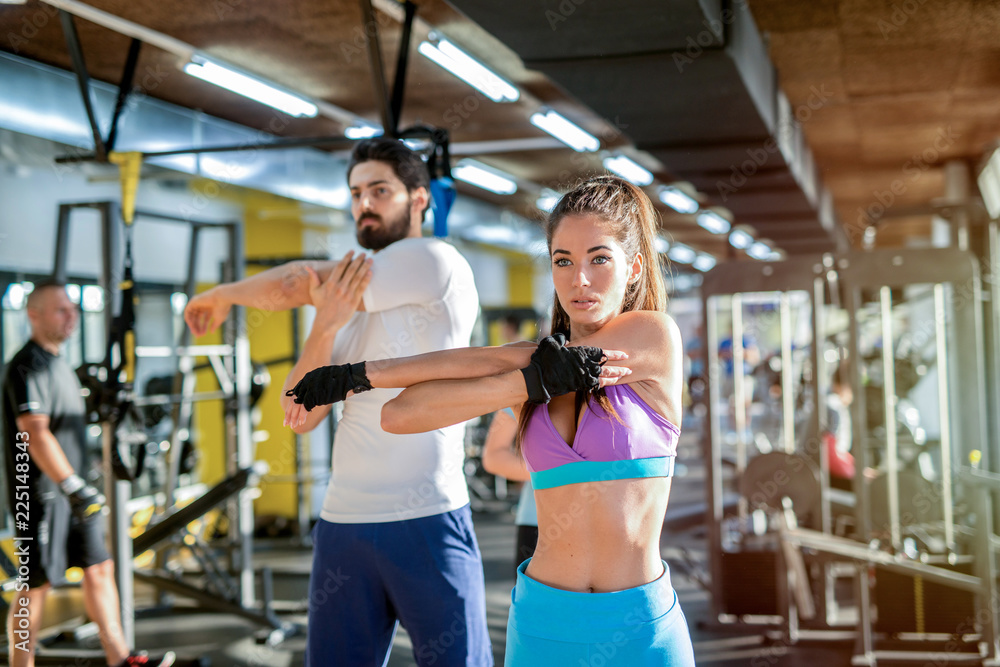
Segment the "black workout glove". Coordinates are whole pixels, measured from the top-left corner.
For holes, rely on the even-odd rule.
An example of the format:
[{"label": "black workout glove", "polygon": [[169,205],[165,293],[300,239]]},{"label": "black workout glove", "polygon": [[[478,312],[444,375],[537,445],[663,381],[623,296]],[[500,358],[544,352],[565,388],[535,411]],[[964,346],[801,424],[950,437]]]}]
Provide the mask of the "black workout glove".
[{"label": "black workout glove", "polygon": [[78,474],[72,474],[60,483],[60,488],[68,498],[73,516],[79,520],[85,520],[102,512],[106,499],[96,488],[85,482]]},{"label": "black workout glove", "polygon": [[294,397],[294,402],[303,405],[308,412],[317,406],[332,404],[346,399],[348,392],[352,391],[356,394],[372,389],[365,370],[365,362],[335,366],[324,366],[310,371],[290,390],[285,392],[285,396]]},{"label": "black workout glove", "polygon": [[578,391],[593,391],[598,388],[601,369],[607,358],[600,348],[585,346],[565,347],[566,340],[564,334],[556,334],[541,340],[530,361],[529,366],[521,369],[528,392],[528,402],[535,404],[547,404],[552,397]]}]

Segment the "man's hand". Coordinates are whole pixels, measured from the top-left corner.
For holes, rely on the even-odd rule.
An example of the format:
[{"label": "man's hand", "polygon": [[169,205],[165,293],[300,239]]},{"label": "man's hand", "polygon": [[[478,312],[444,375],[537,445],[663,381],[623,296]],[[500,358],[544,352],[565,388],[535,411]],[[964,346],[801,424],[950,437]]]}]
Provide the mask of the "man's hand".
[{"label": "man's hand", "polygon": [[312,267],[306,266],[310,282],[309,290],[312,303],[317,309],[316,317],[312,327],[321,331],[331,329],[338,330],[346,324],[359,307],[363,294],[369,283],[372,276],[371,265],[373,261],[362,253],[355,257],[352,250],[335,266],[326,281],[322,281]]},{"label": "man's hand", "polygon": [[184,319],[194,335],[198,337],[214,331],[225,321],[233,304],[222,295],[216,286],[192,298],[187,305],[184,311]]},{"label": "man's hand", "polygon": [[69,500],[72,513],[79,520],[83,521],[102,512],[106,499],[95,487],[86,483],[79,475],[74,474],[60,482],[60,487]]}]

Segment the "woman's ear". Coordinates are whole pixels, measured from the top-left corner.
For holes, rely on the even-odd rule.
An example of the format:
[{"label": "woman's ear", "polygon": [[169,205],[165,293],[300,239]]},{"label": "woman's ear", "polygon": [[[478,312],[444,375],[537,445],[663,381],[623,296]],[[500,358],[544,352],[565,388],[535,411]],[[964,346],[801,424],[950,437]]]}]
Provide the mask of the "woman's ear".
[{"label": "woman's ear", "polygon": [[629,284],[634,283],[638,281],[642,273],[643,257],[641,253],[637,253],[633,261],[629,278]]}]

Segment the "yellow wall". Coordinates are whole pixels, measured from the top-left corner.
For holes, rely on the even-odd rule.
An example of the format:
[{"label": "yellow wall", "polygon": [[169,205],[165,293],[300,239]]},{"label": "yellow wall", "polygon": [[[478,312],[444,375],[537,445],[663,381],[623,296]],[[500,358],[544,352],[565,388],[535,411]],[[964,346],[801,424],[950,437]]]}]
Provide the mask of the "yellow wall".
[{"label": "yellow wall", "polygon": [[533,263],[530,259],[522,257],[520,258],[508,258],[507,270],[509,306],[514,307],[532,307],[533,303],[534,275],[535,269]]},{"label": "yellow wall", "polygon": [[[245,208],[245,252],[248,259],[256,257],[297,256],[302,254],[304,227],[295,203],[270,195],[254,192],[244,194],[241,200]],[[283,417],[279,400],[281,387],[292,363],[270,365],[271,384],[257,404],[261,419],[254,429],[267,432],[269,438],[256,444],[256,460],[265,460],[270,466],[270,475],[294,475],[294,433],[282,425]],[[247,308],[247,326],[252,360],[261,362],[292,355],[291,312],[273,312]],[[202,481],[211,484],[221,480],[226,473],[224,435],[221,405],[217,402],[198,403],[196,409],[198,446],[201,454],[199,473]],[[260,515],[278,515],[292,518],[296,516],[296,498],[294,484],[261,481],[261,497],[255,501],[255,512]],[[199,390],[214,390],[218,388],[211,370],[199,374]],[[219,342],[218,334],[200,339],[199,343]],[[251,276],[265,269],[248,265],[246,275]]]}]

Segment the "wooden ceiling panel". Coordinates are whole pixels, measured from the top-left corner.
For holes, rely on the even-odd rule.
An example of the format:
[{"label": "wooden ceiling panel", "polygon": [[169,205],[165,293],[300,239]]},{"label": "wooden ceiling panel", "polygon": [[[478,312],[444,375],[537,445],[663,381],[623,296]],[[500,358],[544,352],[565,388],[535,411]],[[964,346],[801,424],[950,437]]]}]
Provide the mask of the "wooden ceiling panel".
[{"label": "wooden ceiling panel", "polygon": [[[813,104],[800,124],[845,225],[878,193],[892,186],[915,156],[926,169],[896,198],[901,205],[925,203],[944,193],[940,164],[955,157],[973,164],[1000,136],[1000,4],[992,0],[750,0],[750,8],[766,41],[782,87],[794,110]],[[287,3],[270,0],[85,0],[93,6],[181,40],[218,57],[376,122],[381,118],[372,85],[360,8],[356,0],[299,0]],[[414,48],[431,26],[527,92],[525,102],[496,105],[415,52],[411,54],[402,124],[423,123],[449,128],[455,142],[546,137],[527,120],[539,103],[557,108],[601,137],[605,149],[627,144],[626,138],[542,74],[526,69],[515,53],[442,0],[419,0],[418,22],[413,33]],[[329,119],[293,119],[183,74],[176,56],[145,46],[136,78],[147,95],[263,130],[290,136],[338,135],[343,128]],[[68,70],[70,64],[58,16],[50,6],[31,0],[25,6],[0,6],[0,48]],[[483,157],[525,181],[565,188],[582,175],[600,170],[600,157],[558,149]],[[118,83],[130,39],[98,26],[76,19],[91,77],[114,84]],[[377,12],[385,62],[391,82],[401,28],[397,21]],[[689,217],[668,216],[663,224],[693,243],[719,244],[719,239],[707,238]],[[928,233],[927,219],[887,223],[878,242],[902,241],[905,232]],[[525,192],[514,198],[516,210],[531,214],[534,194]],[[525,22],[539,14],[525,10]]]},{"label": "wooden ceiling panel", "polygon": [[761,29],[779,33],[810,30],[816,28],[836,28],[838,23],[838,0],[817,0],[794,3],[752,0],[750,6],[756,22]]},{"label": "wooden ceiling panel", "polygon": [[917,125],[942,125],[947,123],[952,97],[949,91],[936,91],[932,92],[858,99],[854,104],[854,112],[857,123],[861,126],[878,130],[886,128]]},{"label": "wooden ceiling panel", "polygon": [[955,88],[962,91],[1000,91],[1000,37],[995,37],[994,48],[988,49],[977,49],[966,54],[961,64]]},{"label": "wooden ceiling panel", "polygon": [[970,22],[969,30],[965,38],[965,49],[984,48],[996,48],[998,44],[998,35],[1000,35],[1000,5],[994,0],[973,0],[972,7],[972,13],[974,20]]},{"label": "wooden ceiling panel", "polygon": [[935,45],[931,46],[907,48],[883,48],[849,51],[845,48],[843,63],[844,76],[849,94],[854,97],[863,97],[907,94],[948,90],[954,86],[958,74],[961,57],[959,50]]},{"label": "wooden ceiling panel", "polygon": [[951,158],[967,154],[968,142],[972,135],[971,127],[953,123],[945,124],[918,124],[881,127],[863,127],[861,134],[862,159],[869,165],[903,165],[911,161],[921,164],[936,164]]},{"label": "wooden ceiling panel", "polygon": [[842,0],[839,10],[840,31],[844,41],[845,49],[861,51],[875,50],[886,47],[922,49],[930,45],[951,47],[961,49],[968,35],[973,15],[973,0]]}]

